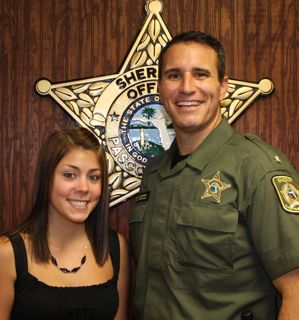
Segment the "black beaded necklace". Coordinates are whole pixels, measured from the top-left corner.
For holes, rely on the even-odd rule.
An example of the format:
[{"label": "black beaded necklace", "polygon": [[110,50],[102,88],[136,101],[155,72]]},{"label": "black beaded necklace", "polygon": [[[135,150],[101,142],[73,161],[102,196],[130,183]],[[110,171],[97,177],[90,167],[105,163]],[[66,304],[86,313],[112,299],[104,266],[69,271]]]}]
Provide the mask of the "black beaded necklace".
[{"label": "black beaded necklace", "polygon": [[81,260],[80,266],[72,268],[71,270],[64,267],[59,267],[57,261],[55,257],[51,255],[50,258],[51,261],[53,265],[57,267],[61,272],[66,273],[75,273],[85,264],[87,257],[86,259],[86,255],[83,256]]}]

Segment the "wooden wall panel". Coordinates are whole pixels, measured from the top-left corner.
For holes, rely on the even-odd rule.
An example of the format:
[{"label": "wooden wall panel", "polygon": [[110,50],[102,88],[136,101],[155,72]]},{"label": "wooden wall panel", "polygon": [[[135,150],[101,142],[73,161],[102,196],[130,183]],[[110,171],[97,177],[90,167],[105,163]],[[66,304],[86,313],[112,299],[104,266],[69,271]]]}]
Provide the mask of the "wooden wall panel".
[{"label": "wooden wall panel", "polygon": [[[0,231],[13,226],[23,219],[30,204],[31,190],[38,151],[45,137],[52,131],[69,127],[77,124],[49,97],[38,96],[34,89],[35,82],[41,78],[48,78],[53,82],[57,82],[113,74],[119,70],[145,19],[144,0],[0,0],[0,110],[1,114],[0,129]],[[299,170],[299,158],[298,63],[298,26],[299,8],[297,0],[164,0],[162,16],[172,35],[186,30],[201,30],[212,33],[222,41],[227,51],[227,71],[230,78],[241,80],[257,81],[265,77],[271,78],[275,84],[275,90],[272,95],[260,99],[233,124],[239,131],[256,133],[268,142],[283,150]],[[110,225],[127,236],[128,230],[127,221],[134,204],[134,198],[111,209]]]}]

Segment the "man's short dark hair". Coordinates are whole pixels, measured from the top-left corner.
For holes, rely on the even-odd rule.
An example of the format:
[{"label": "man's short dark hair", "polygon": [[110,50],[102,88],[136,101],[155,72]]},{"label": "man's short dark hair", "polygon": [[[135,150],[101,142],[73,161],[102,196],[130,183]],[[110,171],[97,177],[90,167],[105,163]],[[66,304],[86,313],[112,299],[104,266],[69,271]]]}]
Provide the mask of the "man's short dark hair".
[{"label": "man's short dark hair", "polygon": [[211,47],[216,52],[217,56],[217,66],[218,76],[220,83],[224,79],[225,71],[225,54],[224,49],[221,43],[216,38],[209,34],[197,31],[188,31],[190,32],[185,32],[177,35],[170,40],[162,49],[159,58],[158,67],[159,65],[159,77],[161,80],[161,75],[164,57],[165,54],[171,46],[178,43],[193,42],[205,45]]}]

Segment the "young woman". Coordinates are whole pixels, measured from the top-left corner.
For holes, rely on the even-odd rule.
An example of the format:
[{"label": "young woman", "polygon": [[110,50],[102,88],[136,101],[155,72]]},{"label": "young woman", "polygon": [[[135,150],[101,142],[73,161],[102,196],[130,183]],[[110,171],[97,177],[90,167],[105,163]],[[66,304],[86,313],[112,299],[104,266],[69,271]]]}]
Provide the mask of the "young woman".
[{"label": "young woman", "polygon": [[27,219],[14,230],[0,237],[0,320],[33,319],[108,319],[127,319],[128,272],[129,274],[127,247],[124,238],[114,231],[108,229],[108,202],[109,198],[105,152],[93,134],[84,128],[77,127],[50,135],[42,147],[37,170],[31,211]]}]

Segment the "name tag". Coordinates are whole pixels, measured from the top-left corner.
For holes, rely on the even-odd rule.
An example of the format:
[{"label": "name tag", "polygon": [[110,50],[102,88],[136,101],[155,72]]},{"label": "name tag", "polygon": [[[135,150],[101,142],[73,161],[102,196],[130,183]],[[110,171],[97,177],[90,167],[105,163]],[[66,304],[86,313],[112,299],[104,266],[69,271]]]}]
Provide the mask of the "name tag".
[{"label": "name tag", "polygon": [[136,202],[140,202],[147,201],[149,197],[150,193],[150,191],[146,191],[148,192],[144,192],[138,195],[136,199]]}]

